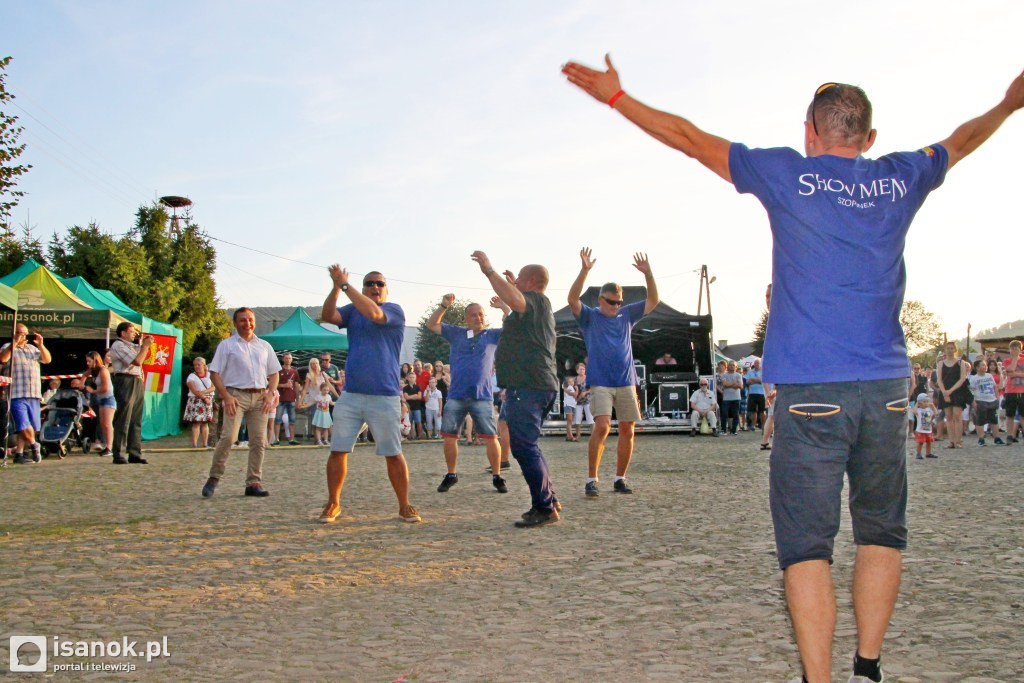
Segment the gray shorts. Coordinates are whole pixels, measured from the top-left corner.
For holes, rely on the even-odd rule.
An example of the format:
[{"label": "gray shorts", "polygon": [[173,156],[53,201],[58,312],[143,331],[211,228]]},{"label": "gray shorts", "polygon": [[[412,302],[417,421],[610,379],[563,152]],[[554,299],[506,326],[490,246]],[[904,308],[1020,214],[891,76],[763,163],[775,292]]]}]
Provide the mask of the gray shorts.
[{"label": "gray shorts", "polygon": [[368,425],[376,445],[376,454],[386,456],[400,455],[402,451],[401,430],[401,396],[383,396],[351,393],[343,391],[337,401],[334,409],[331,452],[352,452],[356,439],[364,424]]},{"label": "gray shorts", "polygon": [[774,441],[770,459],[770,501],[780,569],[807,560],[832,560],[834,539],[840,526],[840,510],[844,473],[849,479],[849,505],[855,543],[905,549],[907,541],[906,512],[907,499],[906,442],[907,379],[896,379],[779,386],[776,400]]}]

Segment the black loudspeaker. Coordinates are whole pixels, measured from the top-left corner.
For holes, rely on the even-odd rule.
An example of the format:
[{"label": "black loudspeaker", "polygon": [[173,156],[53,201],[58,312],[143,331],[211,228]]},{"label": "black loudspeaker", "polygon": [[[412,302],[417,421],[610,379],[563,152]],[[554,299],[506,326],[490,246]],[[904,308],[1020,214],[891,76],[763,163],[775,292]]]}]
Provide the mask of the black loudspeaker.
[{"label": "black loudspeaker", "polygon": [[686,384],[680,383],[666,383],[658,386],[658,413],[662,415],[689,411],[689,388]]}]

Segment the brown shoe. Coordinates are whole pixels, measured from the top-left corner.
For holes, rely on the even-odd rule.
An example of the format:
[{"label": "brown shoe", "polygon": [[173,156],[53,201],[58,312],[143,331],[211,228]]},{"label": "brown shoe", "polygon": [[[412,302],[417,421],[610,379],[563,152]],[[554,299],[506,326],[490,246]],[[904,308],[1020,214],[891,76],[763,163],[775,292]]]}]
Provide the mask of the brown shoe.
[{"label": "brown shoe", "polygon": [[325,505],[319,518],[319,521],[325,524],[334,522],[341,513],[341,507],[330,502]]},{"label": "brown shoe", "polygon": [[399,516],[403,521],[411,523],[417,523],[423,521],[414,506],[409,505],[404,508],[401,508],[399,512]]}]

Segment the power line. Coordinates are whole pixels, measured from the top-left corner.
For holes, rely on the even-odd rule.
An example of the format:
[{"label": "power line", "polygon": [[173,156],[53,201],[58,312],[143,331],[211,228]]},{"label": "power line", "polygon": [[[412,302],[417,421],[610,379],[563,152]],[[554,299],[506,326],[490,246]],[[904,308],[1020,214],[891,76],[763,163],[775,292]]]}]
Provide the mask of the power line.
[{"label": "power line", "polygon": [[123,194],[122,190],[106,182],[92,170],[84,166],[79,162],[69,157],[58,149],[54,148],[51,143],[26,130],[27,135],[28,149],[32,151],[38,151],[102,191],[117,202],[130,201],[135,201],[128,195]]},{"label": "power line", "polygon": [[227,266],[252,277],[265,282],[297,291],[318,296],[324,295],[323,292],[313,292],[282,283],[277,282],[256,274],[250,272],[226,262],[219,258],[216,260],[219,264]]},{"label": "power line", "polygon": [[[86,142],[82,144],[89,147],[91,151],[83,150],[51,127],[45,122],[17,102],[12,100],[11,104],[78,153],[87,158],[99,157],[109,165],[107,171],[120,176],[117,180],[134,194],[148,195],[148,192],[134,185],[134,181],[128,174],[123,172],[97,148]],[[24,93],[19,84],[19,99],[25,99],[31,102],[70,133],[71,129],[42,105]]]}]

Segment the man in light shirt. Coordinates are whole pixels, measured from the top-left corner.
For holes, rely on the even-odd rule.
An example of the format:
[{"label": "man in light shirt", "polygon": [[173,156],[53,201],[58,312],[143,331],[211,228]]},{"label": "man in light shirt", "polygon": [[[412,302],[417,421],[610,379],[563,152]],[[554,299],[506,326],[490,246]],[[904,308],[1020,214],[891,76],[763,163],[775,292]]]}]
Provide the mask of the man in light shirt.
[{"label": "man in light shirt", "polygon": [[211,497],[224,473],[232,444],[236,439],[242,420],[246,420],[249,437],[249,455],[244,494],[248,496],[264,497],[270,494],[262,485],[262,468],[267,436],[267,417],[274,410],[281,366],[271,345],[254,334],[255,318],[251,309],[242,307],[235,311],[233,318],[236,333],[219,344],[209,368],[212,381],[221,399],[225,414],[224,427],[214,452],[209,478],[202,490],[203,497]]},{"label": "man in light shirt", "polygon": [[699,431],[700,421],[706,418],[711,429],[713,436],[717,437],[719,434],[717,428],[717,418],[715,410],[717,406],[715,395],[709,388],[709,383],[707,379],[700,379],[699,388],[690,399],[691,413],[690,417],[692,430],[691,428],[690,437],[696,437]]},{"label": "man in light shirt", "polygon": [[[145,390],[143,384],[142,364],[148,356],[154,339],[149,335],[142,336],[140,331],[132,322],[121,322],[116,329],[117,338],[111,346],[109,352],[111,360],[110,372],[117,408],[114,419],[114,435],[112,447],[113,464],[147,464],[147,460],[141,456],[142,442],[142,425]],[[122,453],[122,448],[128,451],[127,460]]]}]

